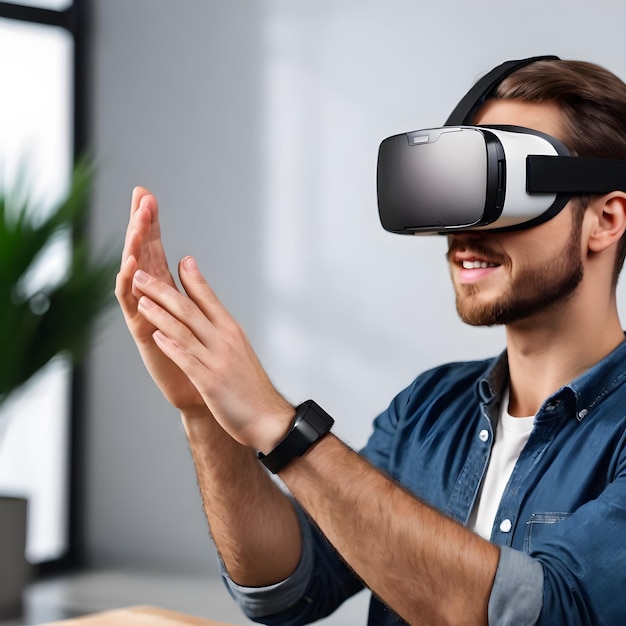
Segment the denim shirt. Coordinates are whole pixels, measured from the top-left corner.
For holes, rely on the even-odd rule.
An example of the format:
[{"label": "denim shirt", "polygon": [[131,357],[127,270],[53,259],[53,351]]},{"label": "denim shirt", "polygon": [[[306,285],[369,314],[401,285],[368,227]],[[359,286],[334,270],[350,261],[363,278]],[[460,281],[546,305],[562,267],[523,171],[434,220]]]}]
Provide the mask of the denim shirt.
[{"label": "denim shirt", "polygon": [[[502,548],[499,563],[489,602],[490,625],[626,624],[626,428],[626,341],[599,363],[545,400],[535,418],[534,428],[518,460],[501,499],[490,540]],[[467,524],[488,464],[498,418],[501,392],[508,383],[508,365],[505,353],[495,360],[448,364],[426,372],[395,397],[388,409],[375,420],[373,433],[361,454],[402,484],[416,496],[462,524]],[[267,624],[302,624],[324,617],[362,586],[320,533],[300,511],[304,546],[299,567],[289,579],[270,587],[256,589],[239,587],[224,575],[228,587],[250,618]],[[371,599],[369,624],[379,626],[403,623],[375,598]]]}]

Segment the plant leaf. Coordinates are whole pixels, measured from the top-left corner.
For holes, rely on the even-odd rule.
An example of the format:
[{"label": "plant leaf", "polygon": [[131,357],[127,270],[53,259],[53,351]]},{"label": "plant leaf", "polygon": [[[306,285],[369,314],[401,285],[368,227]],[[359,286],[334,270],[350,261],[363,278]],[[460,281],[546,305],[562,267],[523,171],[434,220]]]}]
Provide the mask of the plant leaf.
[{"label": "plant leaf", "polygon": [[[113,302],[115,276],[119,256],[115,250],[101,258],[93,259],[84,233],[89,207],[88,201],[92,175],[92,169],[84,162],[77,165],[67,197],[43,218],[24,193],[0,194],[0,406],[10,393],[23,384],[59,353],[69,353],[76,361],[85,356],[98,318]],[[72,236],[73,243],[65,273],[41,284],[29,279],[33,272],[45,262],[45,253],[64,233]]]}]

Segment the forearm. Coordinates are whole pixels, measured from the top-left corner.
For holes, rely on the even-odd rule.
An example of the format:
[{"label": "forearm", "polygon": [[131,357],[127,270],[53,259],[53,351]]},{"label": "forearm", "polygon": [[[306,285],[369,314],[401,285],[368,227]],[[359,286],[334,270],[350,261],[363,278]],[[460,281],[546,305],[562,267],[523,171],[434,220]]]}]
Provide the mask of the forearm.
[{"label": "forearm", "polygon": [[296,569],[301,554],[301,539],[299,522],[291,502],[270,478],[258,461],[253,450],[237,443],[221,428],[208,411],[195,410],[181,413],[195,464],[203,505],[214,541],[230,577],[238,584],[253,587],[273,584],[287,577]]},{"label": "forearm", "polygon": [[[252,450],[259,449],[267,455],[289,430],[294,409],[280,396],[263,370],[244,333],[219,302],[190,256],[179,263],[179,274],[188,299],[169,284],[139,271],[133,278],[142,294],[137,309],[156,330],[152,336],[157,347],[186,375],[215,417],[184,415],[211,530],[232,580],[247,586],[261,586],[280,581],[295,570],[301,553],[299,524],[290,503],[260,467]],[[421,503],[331,436],[322,438],[309,452],[286,467],[280,476],[352,568],[386,603],[411,623],[487,623],[488,600],[498,563],[499,549]]]},{"label": "forearm", "polygon": [[498,563],[499,549],[418,500],[378,471],[331,435],[323,439],[304,456],[295,460],[281,472],[281,478],[352,568],[379,597],[411,624],[487,624],[487,606]]}]

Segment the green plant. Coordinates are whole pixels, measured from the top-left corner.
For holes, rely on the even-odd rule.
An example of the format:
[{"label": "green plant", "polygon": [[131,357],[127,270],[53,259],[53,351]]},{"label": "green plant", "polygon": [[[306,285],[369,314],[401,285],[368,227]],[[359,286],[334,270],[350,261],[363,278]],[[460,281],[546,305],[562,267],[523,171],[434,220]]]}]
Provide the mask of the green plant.
[{"label": "green plant", "polygon": [[[69,354],[75,361],[83,357],[90,343],[94,324],[100,315],[113,301],[113,285],[118,255],[109,253],[107,257],[95,260],[90,253],[89,245],[84,235],[89,206],[88,202],[92,176],[90,167],[80,163],[75,169],[68,195],[43,217],[26,193],[17,190],[10,193],[0,192],[0,406],[11,393],[26,382],[53,358],[62,353]],[[63,238],[67,241],[67,267],[58,277],[37,281],[37,273],[46,262],[46,252]]]}]

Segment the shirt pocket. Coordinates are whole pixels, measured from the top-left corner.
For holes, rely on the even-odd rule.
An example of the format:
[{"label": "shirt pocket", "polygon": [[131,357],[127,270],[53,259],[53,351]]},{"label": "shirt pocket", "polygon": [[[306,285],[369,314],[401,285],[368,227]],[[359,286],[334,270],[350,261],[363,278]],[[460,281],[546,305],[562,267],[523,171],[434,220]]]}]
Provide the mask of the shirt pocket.
[{"label": "shirt pocket", "polygon": [[524,552],[531,553],[535,544],[544,542],[549,536],[551,531],[555,531],[555,525],[570,517],[573,513],[561,512],[544,512],[540,513],[533,513],[527,523],[524,541]]}]

